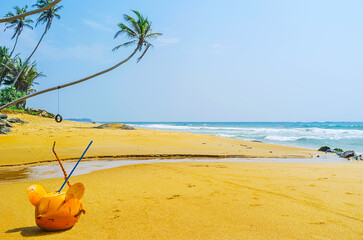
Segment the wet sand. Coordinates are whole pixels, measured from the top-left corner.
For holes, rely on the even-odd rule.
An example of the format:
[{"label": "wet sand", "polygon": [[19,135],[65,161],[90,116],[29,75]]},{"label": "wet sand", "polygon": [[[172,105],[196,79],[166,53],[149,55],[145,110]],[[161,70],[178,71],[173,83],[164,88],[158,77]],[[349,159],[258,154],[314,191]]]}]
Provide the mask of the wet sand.
[{"label": "wet sand", "polygon": [[50,162],[56,160],[52,152],[52,144],[56,141],[56,151],[61,160],[78,159],[91,140],[95,141],[85,156],[89,159],[132,158],[146,159],[155,158],[182,158],[191,157],[204,158],[211,157],[230,158],[237,157],[244,158],[248,157],[255,158],[309,158],[320,153],[314,150],[253,142],[207,135],[165,131],[158,131],[142,129],[132,130],[104,129],[94,129],[98,124],[65,121],[58,123],[51,119],[23,114],[8,114],[9,118],[16,117],[29,122],[29,124],[14,124],[13,132],[6,135],[0,135],[0,167],[9,166],[20,166],[28,164],[38,164]]},{"label": "wet sand", "polygon": [[71,183],[82,182],[87,187],[83,200],[87,212],[71,230],[52,233],[40,231],[36,226],[34,219],[34,208],[28,200],[25,191],[28,186],[34,183],[40,183],[50,190],[58,190],[63,178],[0,184],[0,191],[3,197],[0,206],[3,221],[0,227],[0,239],[18,239],[24,237],[32,239],[250,239],[363,239],[363,162],[320,163],[212,162],[186,162],[184,163],[157,163],[133,165],[98,171],[88,174],[72,177]]}]

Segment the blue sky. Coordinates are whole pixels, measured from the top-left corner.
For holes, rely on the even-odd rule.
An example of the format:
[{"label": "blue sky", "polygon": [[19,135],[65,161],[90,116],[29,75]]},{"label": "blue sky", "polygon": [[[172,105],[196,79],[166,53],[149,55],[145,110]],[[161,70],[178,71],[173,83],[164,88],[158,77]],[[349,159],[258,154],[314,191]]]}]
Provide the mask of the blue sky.
[{"label": "blue sky", "polygon": [[[137,64],[135,58],[112,72],[72,87],[60,90],[60,113],[66,118],[90,118],[97,121],[362,121],[363,113],[361,109],[363,82],[363,28],[362,1],[261,1],[213,1],[190,0],[180,1],[134,1],[96,0],[80,1],[62,0],[61,20],[56,20],[34,56],[39,69],[48,77],[38,79],[38,90],[76,80],[109,67],[124,59],[133,51],[132,47],[113,52],[112,48],[126,40],[121,38],[113,39],[118,23],[123,21],[123,14],[132,14],[130,9],[136,9],[152,21],[154,32],[162,32],[164,36],[154,41],[155,47]],[[43,34],[44,26],[40,25],[32,31],[25,29],[19,40],[19,46],[16,51],[25,59]],[[28,106],[44,109],[57,113],[57,92],[51,92],[28,100]],[[32,5],[36,0],[1,0],[0,14],[4,15],[14,6]],[[0,45],[12,46],[11,31],[0,31]]]}]

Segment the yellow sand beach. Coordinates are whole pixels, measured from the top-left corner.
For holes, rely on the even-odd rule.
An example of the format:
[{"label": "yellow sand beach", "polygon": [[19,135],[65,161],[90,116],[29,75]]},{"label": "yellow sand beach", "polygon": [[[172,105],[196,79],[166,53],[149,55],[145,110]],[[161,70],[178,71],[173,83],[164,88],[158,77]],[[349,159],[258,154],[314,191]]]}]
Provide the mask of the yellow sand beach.
[{"label": "yellow sand beach", "polygon": [[[26,194],[26,187],[35,183],[42,184],[50,191],[58,190],[63,181],[63,178],[54,179],[0,183],[1,200],[0,205],[1,216],[0,239],[202,239],[363,239],[363,162],[313,163],[224,162],[181,162],[179,163],[156,163],[133,165],[98,171],[83,175],[71,177],[71,183],[82,182],[86,188],[83,203],[87,212],[71,230],[57,232],[43,232],[36,226],[34,218],[34,207],[29,201]],[[0,137],[1,170],[7,169],[6,165],[21,167],[28,163],[38,164],[55,160],[51,150],[52,143],[57,140],[57,153],[62,158],[78,158],[90,140],[95,140],[87,156],[91,158],[117,158],[131,156],[140,156],[144,158],[155,156],[237,156],[260,157],[308,157],[319,153],[312,150],[273,145],[204,135],[139,129],[135,130],[94,129],[95,124],[81,123],[66,121],[59,124],[50,119],[26,115],[9,115],[9,117],[18,117],[29,122],[29,124],[14,124],[13,133]]]},{"label": "yellow sand beach", "polygon": [[[34,208],[27,199],[25,189],[35,182],[23,182],[0,184],[2,221],[0,228],[0,239],[18,239],[24,237],[31,239],[183,239],[330,239],[363,239],[363,188],[362,183],[363,165],[359,163],[248,163],[186,163],[158,163],[126,166],[73,177],[71,183],[82,182],[86,187],[86,192],[83,198],[84,206],[87,212],[72,229],[62,232],[49,233],[39,230],[34,221]],[[35,181],[44,185],[49,191],[58,189],[63,179]]]},{"label": "yellow sand beach", "polygon": [[259,157],[303,157],[308,158],[321,153],[313,150],[254,142],[245,141],[234,139],[198,134],[140,129],[134,130],[102,129],[93,128],[101,124],[84,123],[65,121],[59,124],[52,119],[22,114],[14,115],[9,113],[9,118],[16,117],[29,122],[29,124],[14,124],[13,132],[5,136],[0,136],[0,166],[43,162],[56,160],[51,150],[54,141],[56,141],[56,149],[58,154],[61,159],[75,159],[79,158],[85,148],[92,139],[94,143],[85,157],[98,159],[101,158],[112,158],[139,157],[143,158],[158,157]]}]

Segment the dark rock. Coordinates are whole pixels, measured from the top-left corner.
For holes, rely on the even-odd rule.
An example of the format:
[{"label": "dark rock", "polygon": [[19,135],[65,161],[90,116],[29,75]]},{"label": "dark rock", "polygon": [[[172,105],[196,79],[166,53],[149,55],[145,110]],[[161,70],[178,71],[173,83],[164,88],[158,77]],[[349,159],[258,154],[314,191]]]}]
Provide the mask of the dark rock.
[{"label": "dark rock", "polygon": [[333,152],[338,153],[343,153],[344,152],[343,149],[338,148],[334,148],[333,151]]},{"label": "dark rock", "polygon": [[14,126],[6,120],[2,120],[5,124],[6,127],[8,127],[12,128]]},{"label": "dark rock", "polygon": [[8,133],[13,131],[9,128],[5,126],[1,128],[1,131],[4,133]]},{"label": "dark rock", "polygon": [[331,152],[331,148],[327,146],[323,146],[319,148],[318,151],[327,152]]},{"label": "dark rock", "polygon": [[15,123],[28,124],[28,122],[26,121],[24,121],[18,118],[13,118],[6,120],[11,123]]},{"label": "dark rock", "polygon": [[115,129],[130,130],[134,130],[136,129],[132,127],[121,123],[106,123],[108,124],[103,124],[99,126],[93,128],[104,129]]},{"label": "dark rock", "polygon": [[356,155],[356,153],[354,151],[350,150],[343,152],[342,157],[345,158],[355,157]]},{"label": "dark rock", "polygon": [[0,114],[0,119],[7,119],[7,115],[5,114]]},{"label": "dark rock", "polygon": [[352,156],[354,157],[350,157],[348,160],[350,161],[359,160],[359,157],[357,156]]}]

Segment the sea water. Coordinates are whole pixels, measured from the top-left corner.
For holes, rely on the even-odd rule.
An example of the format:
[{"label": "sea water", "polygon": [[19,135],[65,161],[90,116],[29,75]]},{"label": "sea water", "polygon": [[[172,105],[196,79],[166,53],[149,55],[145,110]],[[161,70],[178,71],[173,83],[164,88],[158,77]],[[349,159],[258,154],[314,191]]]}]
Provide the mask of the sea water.
[{"label": "sea water", "polygon": [[219,136],[254,141],[259,141],[267,143],[316,149],[326,145],[332,148],[340,148],[344,150],[354,150],[359,153],[363,153],[363,122],[130,122],[126,124],[139,128],[143,128],[159,130],[174,131],[207,134]]}]

